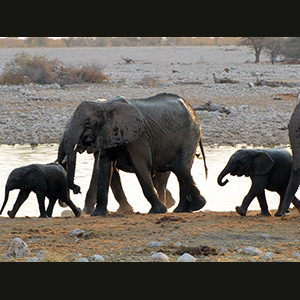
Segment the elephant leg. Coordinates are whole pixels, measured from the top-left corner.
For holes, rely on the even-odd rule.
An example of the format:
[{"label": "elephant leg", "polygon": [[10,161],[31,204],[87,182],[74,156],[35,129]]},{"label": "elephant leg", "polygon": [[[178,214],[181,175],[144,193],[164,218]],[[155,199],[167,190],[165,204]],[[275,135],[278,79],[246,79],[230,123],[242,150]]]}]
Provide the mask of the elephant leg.
[{"label": "elephant leg", "polygon": [[97,178],[98,176],[97,189],[97,204],[95,209],[91,215],[92,216],[106,215],[109,214],[108,209],[107,211],[108,196],[108,192],[111,179],[112,169],[112,163],[110,159],[107,155],[103,154],[105,155],[101,155],[99,159],[97,159],[97,163],[96,168],[98,169],[98,173]]},{"label": "elephant leg", "polygon": [[117,212],[131,211],[132,213],[133,209],[132,206],[129,204],[125,195],[121,182],[120,176],[118,170],[115,168],[114,167],[112,173],[111,183],[110,185],[113,193],[116,200],[119,204],[119,208],[118,208]]},{"label": "elephant leg", "polygon": [[176,213],[188,212],[192,212],[190,208],[190,204],[191,200],[188,194],[187,194],[185,186],[183,182],[178,178],[179,186],[180,200],[178,205],[174,210],[173,212]]},{"label": "elephant leg", "polygon": [[269,212],[267,203],[266,201],[265,192],[263,189],[263,192],[258,195],[257,194],[257,199],[258,199],[261,210],[261,211],[260,215],[265,216],[271,216],[270,212]]},{"label": "elephant leg", "polygon": [[44,193],[40,192],[35,192],[37,197],[40,213],[39,219],[40,218],[47,218],[46,212],[45,209],[45,197]]},{"label": "elephant leg", "polygon": [[240,214],[242,216],[246,216],[247,210],[252,201],[257,195],[261,195],[263,192],[267,184],[267,181],[268,177],[266,176],[256,176],[251,178],[252,180],[252,184],[250,189],[248,193],[243,200],[242,205],[240,206],[236,206],[236,208],[235,208],[238,214]]},{"label": "elephant leg", "polygon": [[48,207],[46,211],[46,215],[49,217],[52,217],[53,209],[57,199],[56,197],[51,197],[50,196],[49,201]]},{"label": "elephant leg", "polygon": [[59,200],[60,200],[68,205],[71,209],[75,215],[76,217],[80,217],[81,213],[81,212],[80,208],[76,207],[76,206],[72,201],[70,198],[70,193],[68,188],[66,187],[64,188],[62,188],[61,195],[59,196]]},{"label": "elephant leg", "polygon": [[19,194],[18,195],[17,199],[14,205],[12,210],[7,212],[10,218],[14,218],[17,212],[20,207],[28,197],[31,191],[29,190],[20,190]]},{"label": "elephant leg", "polygon": [[94,211],[94,207],[96,203],[97,199],[97,186],[98,182],[97,171],[97,165],[99,152],[95,152],[97,153],[94,153],[94,164],[93,171],[91,179],[90,184],[88,191],[86,195],[85,201],[85,205],[83,209],[83,212],[87,214],[91,214]]},{"label": "elephant leg", "polygon": [[170,173],[171,172],[155,172],[155,174],[152,178],[153,183],[157,191],[160,201],[168,208],[172,207],[175,203],[175,201],[172,196],[171,192],[166,188],[168,179],[169,179]]},{"label": "elephant leg", "polygon": [[168,210],[167,209],[164,204],[160,202],[157,192],[156,192],[154,187],[150,170],[144,165],[144,161],[142,160],[135,159],[134,166],[135,173],[138,180],[142,188],[143,192],[143,193],[146,198],[150,203],[152,207],[149,211],[149,213],[164,213]]},{"label": "elephant leg", "polygon": [[[190,207],[189,207],[191,211],[196,211],[201,209],[206,204],[206,200],[205,199],[201,194],[196,184],[193,179],[192,175],[190,174],[190,170],[186,170],[182,171],[174,170],[174,172],[178,179],[184,184],[188,197],[183,198],[182,196],[180,200],[180,201],[184,201],[187,199],[191,200],[190,201]],[[175,212],[179,212],[176,207]]]},{"label": "elephant leg", "polygon": [[292,202],[295,207],[298,211],[300,214],[300,201],[294,196],[292,200]]}]

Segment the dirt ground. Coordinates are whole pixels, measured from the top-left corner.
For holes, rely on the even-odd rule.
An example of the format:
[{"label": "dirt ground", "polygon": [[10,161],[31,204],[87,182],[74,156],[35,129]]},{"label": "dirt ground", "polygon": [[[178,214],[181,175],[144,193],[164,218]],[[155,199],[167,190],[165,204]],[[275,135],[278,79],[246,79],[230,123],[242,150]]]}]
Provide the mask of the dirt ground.
[{"label": "dirt ground", "polygon": [[[95,217],[83,216],[79,218],[71,217],[61,217],[45,219],[31,218],[0,218],[0,254],[2,258],[8,250],[12,238],[19,237],[27,244],[31,254],[23,259],[3,259],[3,261],[26,261],[30,257],[36,256],[39,251],[44,250],[47,254],[43,261],[76,261],[81,257],[91,258],[94,254],[102,255],[109,262],[146,262],[154,252],[162,252],[168,256],[171,261],[176,261],[183,252],[190,252],[200,262],[261,261],[264,254],[271,251],[275,256],[269,261],[300,261],[300,242],[299,215],[296,210],[291,210],[289,216],[278,218],[274,217],[275,211],[272,211],[272,217],[263,217],[258,215],[258,211],[250,211],[246,217],[240,217],[234,212],[216,212],[208,211],[193,213],[152,215],[136,213],[126,213],[122,214],[114,213],[104,217]],[[241,249],[250,246],[257,247],[263,254],[253,256],[243,253]],[[86,231],[85,235],[76,237],[70,236],[70,232],[76,228]],[[152,247],[148,244],[152,241],[161,242],[160,246]]]}]

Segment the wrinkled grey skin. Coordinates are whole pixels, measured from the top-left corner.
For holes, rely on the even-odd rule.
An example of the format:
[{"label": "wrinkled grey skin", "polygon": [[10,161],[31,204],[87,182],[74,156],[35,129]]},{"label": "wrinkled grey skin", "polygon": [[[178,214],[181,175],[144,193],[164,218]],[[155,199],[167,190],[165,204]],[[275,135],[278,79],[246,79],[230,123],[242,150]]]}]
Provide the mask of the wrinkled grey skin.
[{"label": "wrinkled grey skin", "polygon": [[[236,210],[238,214],[245,216],[247,212],[248,207],[254,198],[257,197],[261,208],[261,215],[266,216],[270,216],[265,195],[265,189],[277,192],[280,196],[280,203],[275,216],[279,216],[283,202],[290,176],[292,165],[292,156],[288,151],[279,148],[270,150],[260,149],[242,149],[237,151],[232,155],[227,164],[218,177],[218,184],[222,186],[227,184],[228,180],[223,181],[223,178],[228,174],[235,176],[243,176],[250,177],[252,182],[251,188],[245,197],[241,206],[237,206]],[[295,196],[293,199],[293,203],[298,210],[300,210],[300,202]]]},{"label": "wrinkled grey skin", "polygon": [[[79,217],[82,211],[74,205],[69,196],[69,190],[67,186],[66,172],[59,164],[53,163],[43,165],[39,164],[34,164],[14,169],[8,177],[5,189],[5,197],[3,205],[0,212],[1,215],[8,200],[10,190],[20,189],[17,199],[13,207],[12,211],[8,211],[9,217],[14,218],[17,212],[20,207],[28,197],[31,191],[32,191],[36,194],[39,206],[40,214],[40,218],[51,217],[56,200],[58,199],[69,206],[77,217]],[[47,210],[45,212],[45,197],[49,198],[49,204]]]},{"label": "wrinkled grey skin", "polygon": [[288,211],[291,201],[293,201],[295,194],[296,193],[300,183],[300,93],[298,93],[298,103],[294,110],[292,115],[288,126],[289,132],[290,145],[292,150],[293,156],[291,175],[283,203],[282,208],[278,215],[282,215]]},{"label": "wrinkled grey skin", "polygon": [[206,201],[198,189],[190,173],[197,146],[201,137],[201,129],[193,109],[188,103],[177,95],[169,94],[159,94],[153,97],[142,99],[126,99],[122,97],[117,97],[108,100],[84,101],[76,109],[67,126],[64,136],[64,144],[67,160],[67,179],[69,188],[73,190],[77,152],[99,153],[94,166],[98,171],[97,205],[91,216],[107,215],[107,195],[113,166],[123,171],[135,173],[141,185],[144,194],[151,205],[150,213],[163,213],[167,210],[164,204],[160,201],[153,185],[152,176],[155,172],[165,172],[172,171],[177,176],[180,187],[180,202],[174,212],[182,212],[199,210],[205,205]]},{"label": "wrinkled grey skin", "polygon": [[[122,186],[119,171],[114,164],[113,166],[111,178],[110,185],[115,198],[119,205],[117,212],[120,213],[126,211],[133,211],[132,206],[128,202]],[[157,172],[152,175],[152,180],[155,188],[156,188],[160,201],[168,208],[172,207],[175,203],[171,193],[166,187],[170,172],[165,172],[163,173]],[[85,205],[82,211],[87,214],[91,214],[94,210],[94,207],[96,203],[97,193],[97,169],[96,164],[98,159],[99,152],[94,153],[94,167],[92,176],[90,184],[85,200]],[[66,169],[66,154],[64,146],[64,136],[60,142],[57,161],[60,164]]]}]

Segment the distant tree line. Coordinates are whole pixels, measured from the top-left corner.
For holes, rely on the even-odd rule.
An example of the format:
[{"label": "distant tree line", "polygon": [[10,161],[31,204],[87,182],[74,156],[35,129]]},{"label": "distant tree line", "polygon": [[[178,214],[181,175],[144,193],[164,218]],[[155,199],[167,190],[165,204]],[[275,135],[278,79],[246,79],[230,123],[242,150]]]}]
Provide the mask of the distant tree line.
[{"label": "distant tree line", "polygon": [[255,59],[254,62],[259,64],[260,60],[260,56],[262,51],[266,51],[269,57],[272,64],[274,64],[277,58],[281,56],[281,62],[286,63],[295,63],[300,64],[300,37],[243,37],[239,39],[239,44],[248,46],[254,50]]},{"label": "distant tree line", "polygon": [[5,48],[13,48],[20,47],[24,48],[31,47],[119,47],[142,46],[191,46],[214,45],[232,45],[238,42],[238,37],[164,37],[70,37],[59,39],[53,39],[45,37],[30,37],[23,39],[19,39],[16,37],[10,37],[8,38],[0,39],[0,47]]},{"label": "distant tree line", "polygon": [[233,45],[244,45],[249,47],[254,50],[254,62],[256,63],[260,62],[260,56],[263,51],[266,51],[273,65],[278,59],[283,63],[300,63],[300,37],[69,37],[58,39],[53,39],[46,37],[29,37],[24,39],[20,39],[17,37],[7,37],[9,38],[0,39],[0,48],[19,48],[42,47],[107,47],[158,46],[211,46],[216,45],[220,46]]}]

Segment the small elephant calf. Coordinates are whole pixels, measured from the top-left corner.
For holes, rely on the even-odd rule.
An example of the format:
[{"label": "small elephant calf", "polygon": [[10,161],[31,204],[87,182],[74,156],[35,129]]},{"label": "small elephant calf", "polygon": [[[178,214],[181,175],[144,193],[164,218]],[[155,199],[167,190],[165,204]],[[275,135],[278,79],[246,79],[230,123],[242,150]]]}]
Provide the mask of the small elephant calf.
[{"label": "small elephant calf", "polygon": [[[67,184],[66,173],[62,166],[56,163],[52,163],[48,164],[34,164],[14,169],[8,177],[5,189],[5,197],[3,205],[0,212],[1,215],[8,200],[10,190],[20,189],[17,199],[13,207],[12,211],[8,211],[9,217],[14,218],[17,212],[20,207],[28,197],[31,191],[32,191],[36,194],[39,206],[40,214],[40,218],[51,217],[55,203],[57,199],[67,204],[78,218],[81,214],[81,210],[74,205],[70,198]],[[45,197],[49,198],[49,204],[47,210],[45,212]],[[76,192],[80,192],[80,187],[76,186]]]},{"label": "small elephant calf", "polygon": [[[223,178],[228,174],[235,176],[243,176],[250,177],[252,181],[252,185],[248,193],[245,197],[241,206],[236,206],[236,212],[242,216],[246,215],[248,207],[254,198],[257,197],[261,208],[261,215],[270,216],[265,195],[265,189],[277,192],[280,196],[280,203],[275,216],[281,216],[281,209],[291,173],[292,163],[292,156],[288,151],[278,148],[269,150],[261,149],[242,149],[237,151],[232,155],[227,164],[218,177],[218,184],[224,186],[228,182],[227,178],[223,183]],[[292,202],[300,213],[300,202],[295,196],[292,201]]]}]

